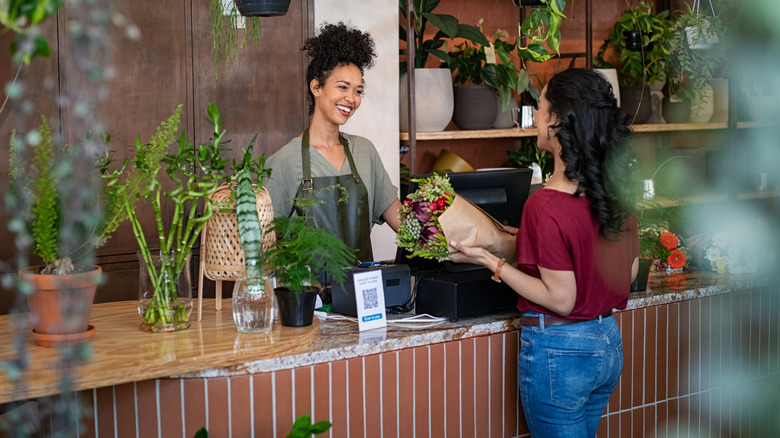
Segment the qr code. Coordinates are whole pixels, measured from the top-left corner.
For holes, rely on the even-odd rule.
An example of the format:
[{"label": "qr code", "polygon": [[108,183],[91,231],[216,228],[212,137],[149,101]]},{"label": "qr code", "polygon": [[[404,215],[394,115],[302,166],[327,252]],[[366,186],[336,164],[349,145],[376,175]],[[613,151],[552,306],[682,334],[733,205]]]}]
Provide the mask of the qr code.
[{"label": "qr code", "polygon": [[363,290],[363,303],[364,309],[368,309],[375,308],[378,306],[377,288],[371,288]]}]

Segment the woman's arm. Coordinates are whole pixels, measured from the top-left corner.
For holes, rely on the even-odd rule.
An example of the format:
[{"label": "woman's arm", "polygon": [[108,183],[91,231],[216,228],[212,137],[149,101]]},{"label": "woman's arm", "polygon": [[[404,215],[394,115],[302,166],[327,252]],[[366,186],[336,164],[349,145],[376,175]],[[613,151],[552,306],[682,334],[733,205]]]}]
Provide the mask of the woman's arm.
[{"label": "woman's arm", "polygon": [[[499,278],[521,296],[526,299],[544,307],[562,316],[566,316],[570,314],[574,307],[576,299],[576,279],[573,271],[562,271],[552,270],[540,267],[541,279],[526,274],[513,266],[505,264],[501,268]],[[495,272],[500,259],[483,248],[477,247],[466,247],[457,242],[452,242],[451,247],[456,250],[451,256],[452,261],[460,263],[472,263],[481,265]]]},{"label": "woman's arm", "polygon": [[382,213],[382,217],[385,221],[392,229],[395,232],[397,232],[401,225],[401,221],[399,217],[399,210],[402,206],[400,201],[397,197],[386,210]]}]

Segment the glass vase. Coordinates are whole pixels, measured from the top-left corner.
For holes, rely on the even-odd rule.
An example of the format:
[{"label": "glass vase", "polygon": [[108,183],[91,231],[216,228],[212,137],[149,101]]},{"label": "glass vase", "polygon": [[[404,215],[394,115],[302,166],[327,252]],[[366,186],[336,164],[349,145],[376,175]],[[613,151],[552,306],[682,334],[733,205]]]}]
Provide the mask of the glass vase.
[{"label": "glass vase", "polygon": [[174,251],[164,255],[160,252],[148,251],[138,251],[139,269],[139,300],[138,307],[139,313],[142,318],[141,329],[150,332],[167,332],[181,330],[190,327],[190,316],[192,308],[192,291],[190,273],[190,255],[179,254]]},{"label": "glass vase", "polygon": [[232,296],[233,318],[239,333],[263,333],[268,332],[272,329],[274,318],[274,311],[273,294],[271,284],[267,277],[264,278],[262,283],[248,286],[245,277],[241,277],[236,281]]}]

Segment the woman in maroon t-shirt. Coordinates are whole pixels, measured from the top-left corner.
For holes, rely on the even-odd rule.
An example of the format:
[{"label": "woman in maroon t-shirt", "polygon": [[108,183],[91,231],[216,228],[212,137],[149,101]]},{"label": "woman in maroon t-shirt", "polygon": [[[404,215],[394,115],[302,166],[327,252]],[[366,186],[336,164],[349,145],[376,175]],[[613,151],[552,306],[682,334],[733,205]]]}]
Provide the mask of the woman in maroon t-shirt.
[{"label": "woman in maroon t-shirt", "polygon": [[451,242],[453,261],[480,264],[494,271],[493,280],[505,282],[520,295],[518,309],[523,312],[519,371],[519,388],[524,412],[532,437],[594,437],[603,411],[619,379],[623,360],[622,343],[611,309],[625,309],[631,282],[637,273],[639,249],[631,188],[631,175],[635,166],[633,153],[625,141],[629,134],[628,117],[617,107],[610,84],[598,73],[583,69],[570,69],[554,75],[542,92],[535,117],[539,148],[552,154],[555,164],[553,174],[542,189],[530,197],[524,207],[520,230],[517,235],[518,267],[511,266],[482,248],[464,246],[457,242]]}]

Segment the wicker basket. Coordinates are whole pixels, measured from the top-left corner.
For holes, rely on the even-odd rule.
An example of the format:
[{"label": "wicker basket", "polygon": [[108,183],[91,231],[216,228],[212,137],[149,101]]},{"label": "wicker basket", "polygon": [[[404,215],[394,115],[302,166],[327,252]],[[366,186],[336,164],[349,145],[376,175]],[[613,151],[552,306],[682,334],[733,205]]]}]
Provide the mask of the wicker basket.
[{"label": "wicker basket", "polygon": [[[223,184],[210,196],[211,200],[217,203],[230,203],[229,209],[233,208],[233,212],[223,213],[215,212],[211,218],[205,224],[201,233],[200,258],[198,293],[198,320],[201,320],[202,308],[202,298],[204,277],[216,282],[216,302],[217,310],[221,310],[222,281],[234,281],[245,275],[245,255],[241,246],[235,210],[235,200],[228,185]],[[274,217],[272,202],[267,189],[263,188],[256,196],[256,204],[258,217],[263,233],[263,250],[269,250],[275,243],[275,234],[265,234]]]}]

